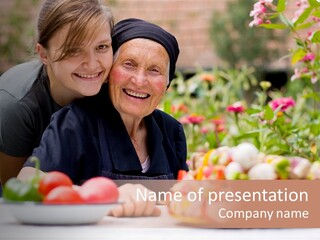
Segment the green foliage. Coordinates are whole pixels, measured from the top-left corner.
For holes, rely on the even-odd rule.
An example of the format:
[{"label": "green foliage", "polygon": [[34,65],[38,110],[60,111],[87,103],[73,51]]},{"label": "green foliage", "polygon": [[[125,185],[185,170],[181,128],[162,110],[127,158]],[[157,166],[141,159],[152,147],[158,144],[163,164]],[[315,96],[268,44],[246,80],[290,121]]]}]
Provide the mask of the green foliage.
[{"label": "green foliage", "polygon": [[[183,123],[187,139],[189,159],[196,152],[203,152],[223,146],[233,147],[243,142],[251,142],[263,153],[268,155],[299,156],[314,161],[319,160],[320,138],[320,115],[314,114],[313,97],[313,86],[305,86],[304,90],[297,91],[294,97],[294,104],[282,111],[282,105],[275,109],[270,104],[266,104],[267,99],[279,100],[290,97],[289,92],[282,92],[269,89],[270,85],[264,82],[260,83],[261,87],[255,93],[256,97],[253,102],[246,102],[244,86],[255,80],[255,73],[253,68],[243,68],[239,70],[230,69],[226,70],[198,71],[196,75],[188,79],[184,79],[182,75],[176,78],[167,93],[161,107],[164,111],[170,114]],[[227,110],[231,106],[240,106],[239,110]]]},{"label": "green foliage", "polygon": [[259,18],[265,23],[259,25],[258,30],[262,28],[266,28],[272,32],[276,31],[278,29],[273,22],[279,21],[282,29],[289,30],[297,45],[292,49],[290,49],[291,63],[295,69],[295,73],[291,80],[308,80],[314,84],[314,90],[317,90],[316,83],[320,76],[320,58],[319,54],[320,32],[317,26],[320,20],[320,3],[315,0],[308,0],[308,5],[300,3],[299,7],[296,7],[295,14],[299,16],[292,19],[289,19],[287,12],[286,14],[288,2],[283,0],[279,0],[277,6],[271,3],[271,4],[265,6],[266,11],[262,13],[257,12],[253,18]]},{"label": "green foliage", "polygon": [[[253,66],[259,68],[263,68],[268,65],[267,63],[278,58],[283,52],[285,40],[287,34],[284,32],[280,34],[262,29],[252,29],[248,27],[250,20],[249,12],[252,6],[255,1],[251,0],[236,0],[228,3],[227,6],[226,11],[222,12],[215,11],[213,14],[210,27],[210,37],[215,48],[215,50],[219,57],[226,62],[227,66],[225,67],[238,68],[242,65]],[[277,47],[271,48],[269,47],[271,43]]]},{"label": "green foliage", "polygon": [[7,66],[14,65],[23,61],[30,56],[32,44],[32,36],[34,35],[34,31],[35,27],[33,21],[32,23],[34,13],[33,15],[32,11],[38,4],[40,0],[15,0],[13,4],[8,4],[8,6],[12,6],[6,11],[2,11],[1,21],[0,28],[1,35],[0,42],[0,73],[6,70]]}]

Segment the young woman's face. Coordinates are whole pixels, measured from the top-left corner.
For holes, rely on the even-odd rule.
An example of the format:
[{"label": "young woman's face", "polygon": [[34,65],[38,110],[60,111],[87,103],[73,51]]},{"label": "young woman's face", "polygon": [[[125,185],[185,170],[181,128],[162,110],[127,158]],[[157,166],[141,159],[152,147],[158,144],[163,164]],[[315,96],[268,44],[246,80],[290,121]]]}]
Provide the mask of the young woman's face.
[{"label": "young woman's face", "polygon": [[106,23],[101,30],[94,36],[90,36],[90,38],[85,40],[83,46],[80,46],[75,49],[75,54],[60,61],[55,60],[62,54],[60,49],[66,38],[69,27],[68,25],[59,30],[49,41],[49,45],[47,49],[41,48],[45,56],[40,55],[47,68],[50,84],[51,93],[56,102],[62,106],[67,104],[77,98],[94,95],[98,93],[102,85],[105,81],[111,68],[113,59],[113,53],[111,43],[111,30],[108,22]]},{"label": "young woman's face", "polygon": [[110,96],[114,106],[122,116],[126,115],[139,118],[149,115],[158,105],[166,91],[168,82],[169,68],[169,58],[168,54],[163,46],[151,40],[139,38],[128,41],[121,46],[115,60],[109,76]]}]

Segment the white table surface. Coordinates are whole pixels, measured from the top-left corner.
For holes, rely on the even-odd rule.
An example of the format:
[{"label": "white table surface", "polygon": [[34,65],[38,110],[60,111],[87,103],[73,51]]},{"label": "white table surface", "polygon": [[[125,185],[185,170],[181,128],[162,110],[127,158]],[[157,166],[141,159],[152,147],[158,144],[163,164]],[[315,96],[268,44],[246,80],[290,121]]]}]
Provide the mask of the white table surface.
[{"label": "white table surface", "polygon": [[[191,239],[230,240],[243,239],[248,240],[252,239],[265,240],[274,240],[278,239],[285,240],[301,239],[311,240],[320,239],[320,229],[228,229],[203,229],[183,226],[180,222],[168,215],[167,210],[165,206],[160,206],[163,214],[159,217],[123,218],[115,218],[107,216],[102,219],[99,223],[92,225],[68,226],[48,226],[26,225],[20,224],[15,220],[4,206],[0,204],[0,240],[36,240],[40,239],[51,240],[58,240],[62,239],[71,240],[79,240],[86,239],[90,240],[103,239],[115,239],[120,240],[139,239],[162,240],[171,239],[180,240]],[[160,228],[155,226],[165,226]]]}]

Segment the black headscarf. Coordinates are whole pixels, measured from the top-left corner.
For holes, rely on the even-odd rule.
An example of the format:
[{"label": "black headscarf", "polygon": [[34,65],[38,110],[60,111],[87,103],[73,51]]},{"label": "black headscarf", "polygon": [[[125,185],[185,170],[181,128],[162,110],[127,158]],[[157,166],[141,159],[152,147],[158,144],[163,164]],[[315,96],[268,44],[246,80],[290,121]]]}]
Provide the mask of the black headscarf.
[{"label": "black headscarf", "polygon": [[159,43],[165,48],[168,53],[170,60],[170,64],[169,81],[168,88],[174,76],[175,72],[176,63],[179,53],[179,48],[178,43],[175,37],[171,34],[162,28],[156,25],[140,19],[131,18],[120,21],[114,27],[112,38],[112,43],[113,51],[116,52],[121,45],[127,41],[137,38],[144,38],[152,40]]}]

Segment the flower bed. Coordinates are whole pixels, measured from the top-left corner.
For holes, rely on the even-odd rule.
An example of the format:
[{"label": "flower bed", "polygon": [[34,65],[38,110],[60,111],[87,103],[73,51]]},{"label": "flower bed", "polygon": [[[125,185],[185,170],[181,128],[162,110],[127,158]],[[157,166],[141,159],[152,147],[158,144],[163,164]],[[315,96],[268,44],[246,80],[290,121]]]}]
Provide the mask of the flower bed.
[{"label": "flower bed", "polygon": [[[320,119],[319,109],[320,105],[319,89],[320,63],[320,55],[318,49],[320,41],[320,31],[316,30],[320,19],[320,3],[314,0],[304,1],[298,1],[297,10],[294,16],[287,16],[286,12],[288,1],[278,0],[276,5],[273,0],[258,0],[250,14],[254,19],[249,25],[263,27],[272,30],[290,30],[296,42],[296,48],[290,49],[289,56],[293,67],[291,81],[283,90],[273,90],[269,82],[257,80],[255,68],[244,67],[237,69],[204,71],[200,69],[193,77],[185,80],[182,74],[177,77],[174,84],[169,90],[161,108],[182,122],[186,133],[188,146],[188,159],[191,170],[188,176],[196,179],[211,178],[217,178],[221,175],[225,179],[254,179],[258,178],[275,179],[319,179]],[[252,165],[249,169],[236,160],[237,150],[242,143],[249,144],[256,154]],[[222,162],[220,154],[230,156],[226,162]],[[250,160],[246,159],[248,165]]]}]

